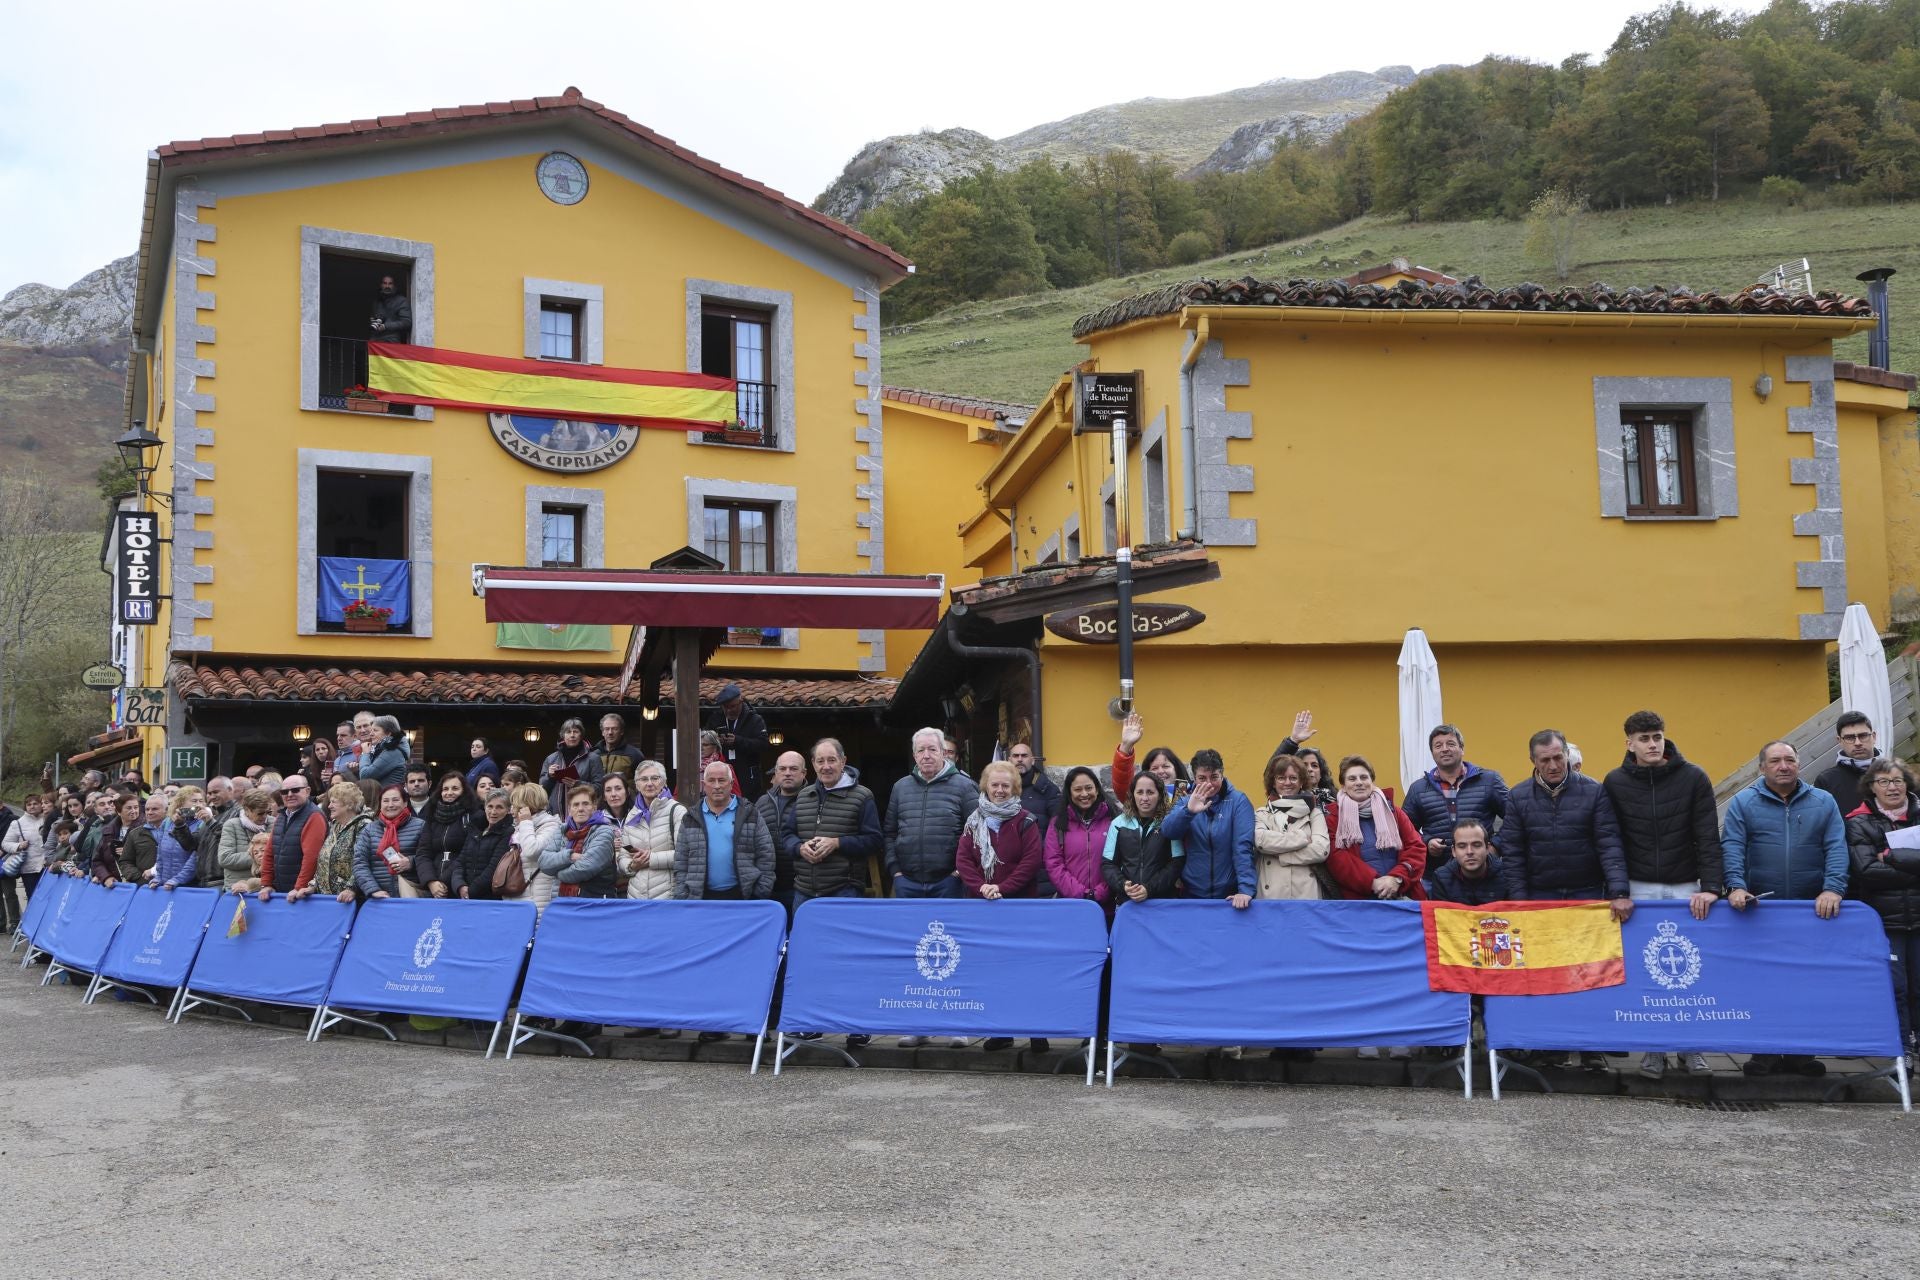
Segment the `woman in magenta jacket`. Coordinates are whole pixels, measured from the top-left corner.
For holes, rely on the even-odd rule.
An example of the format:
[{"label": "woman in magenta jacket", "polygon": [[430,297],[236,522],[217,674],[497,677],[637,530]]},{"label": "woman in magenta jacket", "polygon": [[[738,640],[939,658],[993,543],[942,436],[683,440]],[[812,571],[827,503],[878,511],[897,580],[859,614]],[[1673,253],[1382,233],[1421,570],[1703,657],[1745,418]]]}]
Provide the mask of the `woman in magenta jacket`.
[{"label": "woman in magenta jacket", "polygon": [[1086,766],[1076,766],[1067,773],[1063,789],[1065,800],[1057,817],[1046,826],[1043,850],[1047,872],[1060,898],[1090,900],[1101,904],[1111,917],[1113,907],[1101,868],[1107,835],[1115,815],[1101,791],[1096,773]]},{"label": "woman in magenta jacket", "polygon": [[990,900],[1029,896],[1044,856],[1041,826],[1021,805],[1021,785],[1018,771],[1008,762],[998,761],[988,764],[980,776],[980,797],[975,812],[968,817],[956,851],[957,870],[966,896]]}]

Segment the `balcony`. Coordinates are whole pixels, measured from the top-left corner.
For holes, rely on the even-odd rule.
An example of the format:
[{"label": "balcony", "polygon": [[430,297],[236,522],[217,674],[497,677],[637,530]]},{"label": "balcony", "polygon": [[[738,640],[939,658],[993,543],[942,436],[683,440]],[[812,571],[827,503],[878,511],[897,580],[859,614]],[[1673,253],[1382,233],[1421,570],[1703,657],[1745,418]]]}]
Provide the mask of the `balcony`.
[{"label": "balcony", "polygon": [[325,336],[320,337],[319,408],[414,418],[414,407],[348,397],[347,389],[365,386],[368,372],[368,340]]},{"label": "balcony", "polygon": [[739,380],[736,385],[737,421],[729,426],[701,432],[703,442],[729,444],[749,447],[774,448],[778,446],[778,434],[774,411],[776,384]]}]

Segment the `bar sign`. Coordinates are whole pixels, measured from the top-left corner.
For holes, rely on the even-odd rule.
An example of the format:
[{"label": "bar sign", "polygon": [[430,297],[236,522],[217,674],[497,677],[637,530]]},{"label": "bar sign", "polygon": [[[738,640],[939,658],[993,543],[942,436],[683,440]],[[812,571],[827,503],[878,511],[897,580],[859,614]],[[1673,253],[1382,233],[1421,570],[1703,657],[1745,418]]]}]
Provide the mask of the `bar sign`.
[{"label": "bar sign", "polygon": [[159,537],[158,516],[156,512],[121,509],[116,515],[118,621],[127,625],[155,625],[157,618],[158,549]]}]

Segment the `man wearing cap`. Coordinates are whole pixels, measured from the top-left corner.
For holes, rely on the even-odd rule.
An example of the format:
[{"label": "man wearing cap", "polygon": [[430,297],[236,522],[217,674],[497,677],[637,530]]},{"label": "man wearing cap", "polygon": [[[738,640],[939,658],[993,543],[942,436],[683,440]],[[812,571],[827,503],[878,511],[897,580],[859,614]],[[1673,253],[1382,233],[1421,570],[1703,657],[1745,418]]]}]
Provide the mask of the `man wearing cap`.
[{"label": "man wearing cap", "polygon": [[760,755],[768,746],[768,730],[762,717],[747,705],[740,684],[729,682],[721,689],[718,708],[708,719],[705,727],[718,734],[723,758],[733,766],[743,795],[750,800],[757,798],[763,785],[760,763]]}]

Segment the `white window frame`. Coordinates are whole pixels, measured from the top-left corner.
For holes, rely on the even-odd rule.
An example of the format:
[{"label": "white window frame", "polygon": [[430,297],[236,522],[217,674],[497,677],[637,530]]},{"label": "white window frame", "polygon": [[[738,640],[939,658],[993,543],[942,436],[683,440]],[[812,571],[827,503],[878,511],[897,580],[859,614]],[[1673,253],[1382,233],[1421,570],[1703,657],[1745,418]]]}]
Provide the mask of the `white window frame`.
[{"label": "white window frame", "polygon": [[530,359],[541,359],[541,313],[546,302],[578,303],[582,330],[579,337],[581,356],[579,363],[586,365],[604,365],[604,288],[599,285],[529,277],[523,279],[523,355]]}]

